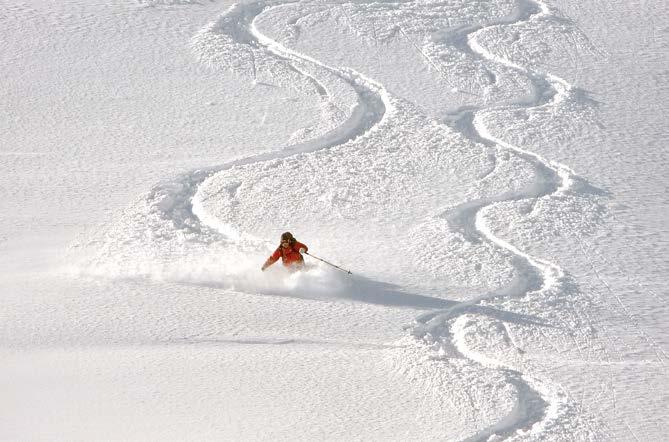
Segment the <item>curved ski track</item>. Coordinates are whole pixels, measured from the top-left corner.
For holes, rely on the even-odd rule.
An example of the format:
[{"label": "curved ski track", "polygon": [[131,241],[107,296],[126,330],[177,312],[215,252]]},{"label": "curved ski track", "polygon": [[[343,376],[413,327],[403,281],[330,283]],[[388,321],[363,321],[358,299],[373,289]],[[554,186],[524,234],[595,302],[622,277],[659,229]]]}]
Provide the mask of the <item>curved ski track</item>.
[{"label": "curved ski track", "polygon": [[[528,436],[537,437],[568,415],[573,407],[560,387],[504,362],[491,359],[468,346],[465,323],[484,313],[472,308],[482,301],[507,296],[522,297],[528,294],[560,289],[565,275],[558,266],[528,254],[493,234],[485,219],[485,212],[501,202],[546,198],[565,192],[577,178],[569,168],[497,138],[488,131],[483,118],[485,113],[508,108],[495,106],[487,108],[464,108],[454,116],[453,125],[473,141],[513,153],[533,166],[539,179],[536,184],[524,189],[462,204],[443,214],[453,229],[460,230],[469,241],[485,241],[512,254],[519,274],[526,275],[511,286],[500,289],[480,298],[445,311],[430,312],[417,318],[413,333],[416,337],[431,334],[450,339],[450,346],[474,364],[501,372],[517,392],[518,402],[509,415],[501,421],[474,434],[467,440],[485,440],[493,436],[507,438]],[[320,84],[317,75],[298,66],[305,65],[312,70],[329,72],[350,85],[358,95],[358,105],[345,123],[314,139],[206,169],[194,171],[153,187],[149,201],[170,201],[167,205],[157,203],[164,219],[172,221],[177,229],[185,229],[200,235],[224,235],[233,238],[237,233],[228,226],[220,225],[199,208],[195,198],[199,186],[215,173],[237,166],[285,158],[302,153],[333,147],[364,135],[375,128],[383,118],[390,104],[389,95],[383,86],[352,70],[336,68],[289,49],[261,34],[254,26],[254,19],[267,10],[295,2],[288,1],[276,3],[262,2],[233,6],[207,31],[222,34],[239,44],[264,51],[292,66],[293,70],[313,82],[323,98],[327,98],[327,88]],[[453,44],[469,55],[490,64],[506,67],[530,78],[535,90],[535,100],[514,106],[521,109],[552,105],[568,96],[572,86],[554,75],[538,73],[496,56],[478,43],[477,36],[490,27],[543,19],[552,15],[547,6],[540,1],[520,0],[518,13],[514,17],[484,26],[474,26],[451,35],[447,44]]]},{"label": "curved ski track", "polygon": [[[452,125],[471,139],[499,150],[506,150],[531,164],[535,171],[535,182],[526,188],[460,204],[443,214],[451,228],[461,232],[469,241],[476,242],[484,240],[512,254],[517,273],[525,277],[457,308],[439,313],[432,312],[418,318],[415,332],[418,336],[427,333],[450,337],[449,347],[478,364],[505,372],[508,380],[517,389],[518,404],[505,419],[480,431],[467,440],[485,440],[493,436],[510,438],[515,435],[536,437],[565,417],[578,405],[571,402],[561,387],[510,364],[487,357],[468,346],[463,326],[468,318],[459,316],[470,313],[470,307],[483,301],[501,297],[523,297],[531,293],[542,293],[551,290],[561,291],[566,274],[559,266],[527,254],[508,242],[494,235],[485,219],[485,213],[498,203],[547,198],[567,192],[579,178],[570,168],[497,138],[488,131],[483,118],[486,113],[509,109],[527,109],[553,105],[567,98],[572,91],[571,85],[555,75],[536,72],[495,55],[479,43],[477,37],[488,28],[504,25],[515,25],[527,21],[546,19],[552,15],[549,8],[539,0],[518,0],[518,10],[514,16],[483,26],[473,26],[459,30],[442,38],[469,55],[486,63],[505,67],[529,78],[534,90],[534,100],[514,105],[482,108],[466,107],[453,113]],[[504,326],[505,337],[513,342],[508,327]]]},{"label": "curved ski track", "polygon": [[[177,229],[184,229],[198,234],[236,236],[236,232],[228,227],[221,225],[206,215],[194,202],[199,186],[208,178],[219,172],[238,166],[286,158],[303,153],[312,152],[345,143],[365,134],[381,121],[390,103],[385,89],[373,81],[354,71],[333,68],[305,55],[299,54],[260,34],[253,25],[253,20],[269,8],[265,1],[242,5],[238,4],[231,6],[218,21],[210,25],[205,31],[223,34],[240,44],[263,49],[275,57],[289,64],[294,71],[307,78],[314,83],[322,99],[327,99],[327,88],[321,84],[316,77],[295,66],[304,63],[331,73],[349,85],[357,95],[357,104],[345,122],[314,139],[229,162],[218,166],[193,171],[155,186],[148,197],[150,201],[170,201],[169,206],[160,205],[163,218],[172,221]],[[273,7],[282,6],[281,2]]]}]

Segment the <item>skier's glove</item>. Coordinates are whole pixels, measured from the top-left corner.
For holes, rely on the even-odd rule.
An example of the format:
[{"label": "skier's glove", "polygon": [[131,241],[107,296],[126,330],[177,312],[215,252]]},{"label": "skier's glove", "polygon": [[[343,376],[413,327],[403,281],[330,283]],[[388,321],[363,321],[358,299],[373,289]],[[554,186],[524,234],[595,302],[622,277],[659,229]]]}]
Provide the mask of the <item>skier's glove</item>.
[{"label": "skier's glove", "polygon": [[300,248],[299,251],[299,253],[303,254],[306,253],[306,249],[304,248]]}]

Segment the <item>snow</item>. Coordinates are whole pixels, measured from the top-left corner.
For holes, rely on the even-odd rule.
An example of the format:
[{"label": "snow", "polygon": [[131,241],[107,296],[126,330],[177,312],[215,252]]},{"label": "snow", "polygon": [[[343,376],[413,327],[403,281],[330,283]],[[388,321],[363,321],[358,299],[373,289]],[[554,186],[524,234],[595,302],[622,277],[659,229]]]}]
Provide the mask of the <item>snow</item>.
[{"label": "snow", "polygon": [[[583,3],[568,0],[355,2],[250,2],[161,0],[112,2],[24,0],[0,11],[0,114],[0,214],[0,391],[0,440],[83,439],[394,440],[662,440],[669,415],[667,264],[669,206],[667,170],[667,13],[661,4]],[[291,274],[277,265],[262,273],[259,268],[288,229],[316,255],[352,271],[352,276],[307,257],[308,271]]]}]

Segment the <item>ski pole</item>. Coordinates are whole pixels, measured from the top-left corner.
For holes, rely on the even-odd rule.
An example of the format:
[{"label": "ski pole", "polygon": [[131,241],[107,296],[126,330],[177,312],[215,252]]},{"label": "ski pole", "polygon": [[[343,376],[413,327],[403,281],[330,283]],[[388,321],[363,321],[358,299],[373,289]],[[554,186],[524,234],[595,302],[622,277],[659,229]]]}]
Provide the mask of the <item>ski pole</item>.
[{"label": "ski pole", "polygon": [[308,253],[309,252],[304,252],[304,254],[316,259],[329,265],[336,268],[349,274],[352,274],[351,271],[344,269],[340,267],[325,260],[313,255]]}]

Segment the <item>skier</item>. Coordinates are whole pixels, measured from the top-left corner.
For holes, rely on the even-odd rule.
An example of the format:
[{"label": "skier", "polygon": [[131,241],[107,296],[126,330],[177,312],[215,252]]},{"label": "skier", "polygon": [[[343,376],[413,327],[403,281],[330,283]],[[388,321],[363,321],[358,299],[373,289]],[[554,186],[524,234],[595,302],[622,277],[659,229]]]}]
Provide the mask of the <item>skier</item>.
[{"label": "skier", "polygon": [[286,232],[281,235],[281,239],[279,247],[274,252],[266,261],[263,265],[261,269],[263,271],[281,257],[283,265],[292,271],[300,270],[304,268],[304,259],[302,255],[304,253],[308,250],[307,246],[297,241],[290,232]]}]

